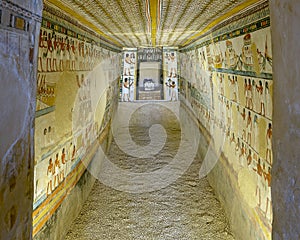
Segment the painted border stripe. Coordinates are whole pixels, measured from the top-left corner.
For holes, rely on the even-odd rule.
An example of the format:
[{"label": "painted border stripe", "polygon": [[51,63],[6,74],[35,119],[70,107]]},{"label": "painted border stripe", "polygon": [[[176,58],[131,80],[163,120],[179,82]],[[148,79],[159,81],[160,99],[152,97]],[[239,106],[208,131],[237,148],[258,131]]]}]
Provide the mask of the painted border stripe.
[{"label": "painted border stripe", "polygon": [[33,213],[33,236],[35,236],[42,228],[45,224],[52,216],[55,212],[61,205],[63,201],[76,185],[86,170],[86,164],[90,164],[96,152],[100,145],[108,134],[108,129],[106,128],[92,146],[86,151],[86,155],[84,156],[84,160],[80,160],[78,164],[72,171],[65,179],[64,183],[61,183],[49,196]]}]

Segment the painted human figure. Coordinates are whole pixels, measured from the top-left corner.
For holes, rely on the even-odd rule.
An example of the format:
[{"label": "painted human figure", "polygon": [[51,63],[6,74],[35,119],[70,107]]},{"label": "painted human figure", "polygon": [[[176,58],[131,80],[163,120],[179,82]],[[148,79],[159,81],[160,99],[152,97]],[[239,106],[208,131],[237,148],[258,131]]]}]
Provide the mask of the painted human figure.
[{"label": "painted human figure", "polygon": [[244,44],[242,48],[241,60],[243,65],[243,68],[247,71],[259,71],[259,63],[258,52],[256,46],[257,45],[253,42],[252,44],[251,35],[250,33],[249,33],[245,35],[243,40],[244,42]]},{"label": "painted human figure", "polygon": [[229,74],[228,76],[228,79],[230,83],[231,92],[230,90],[231,96],[231,100],[233,101],[237,101],[237,96],[235,84],[237,84],[235,80],[235,78],[233,75],[232,78]]},{"label": "painted human figure", "polygon": [[57,35],[54,36],[53,47],[53,52],[52,65],[53,71],[58,71],[57,62],[57,60],[59,56],[59,47],[60,45],[59,40]]},{"label": "painted human figure", "polygon": [[[250,34],[246,34],[244,37],[244,45],[242,49],[242,55],[243,63],[247,65],[252,65],[253,63],[252,51],[251,46],[251,36]],[[247,69],[245,70],[249,70],[251,69]]]},{"label": "painted human figure", "polygon": [[135,63],[135,53],[131,53],[130,56],[130,67],[133,71],[134,73]]},{"label": "painted human figure", "polygon": [[228,139],[229,143],[230,152],[235,154],[231,157],[233,158],[231,159],[232,158],[228,159],[231,163],[236,163],[236,154],[235,150],[236,144],[236,140],[235,133],[233,132],[229,133],[232,135],[228,137],[230,138]]},{"label": "painted human figure", "polygon": [[234,91],[236,96],[236,100],[235,98],[236,102],[239,102],[239,89],[238,80],[237,76],[233,77],[235,78],[235,87]]},{"label": "painted human figure", "polygon": [[84,49],[84,69],[87,70],[89,69],[89,52],[88,43],[85,42]]},{"label": "painted human figure", "polygon": [[165,82],[166,87],[167,85],[168,91],[168,98],[167,98],[168,100],[171,96],[171,85],[172,81],[171,78],[168,78],[167,82]]},{"label": "painted human figure", "polygon": [[227,100],[226,103],[226,118],[227,122],[226,124],[227,130],[227,134],[231,135],[230,134],[231,129],[232,131],[232,102],[231,102]]},{"label": "painted human figure", "polygon": [[66,167],[67,160],[66,155],[65,148],[62,149],[61,158],[61,162],[63,166],[60,173],[60,177],[61,181],[63,181],[65,177]]},{"label": "painted human figure", "polygon": [[64,57],[65,45],[64,39],[63,37],[59,37],[58,51],[59,63],[59,71],[63,71],[64,69],[64,65],[63,61]]},{"label": "painted human figure", "polygon": [[80,70],[85,70],[85,43],[86,42],[82,41],[81,46],[81,65]]},{"label": "painted human figure", "polygon": [[248,166],[251,165],[252,161],[252,155],[251,150],[250,148],[247,156],[247,164]]},{"label": "painted human figure", "polygon": [[266,152],[266,160],[271,166],[272,164],[272,125],[273,124],[269,123],[268,128],[266,134],[266,141],[267,145]]},{"label": "painted human figure", "polygon": [[90,44],[89,51],[89,70],[92,70],[94,67],[94,59],[93,55],[94,49],[95,48],[93,44],[91,46]]},{"label": "painted human figure", "polygon": [[256,88],[259,95],[260,109],[260,113],[258,114],[262,114],[260,115],[265,116],[265,98],[263,85],[261,79],[259,82],[259,85],[256,85]]},{"label": "painted human figure", "polygon": [[168,73],[169,71],[168,77],[176,77],[176,68],[177,70],[176,61],[176,57],[174,52],[172,52],[169,54],[168,69]]},{"label": "painted human figure", "polygon": [[221,129],[226,126],[222,126],[224,125],[224,121],[225,117],[224,114],[226,107],[225,101],[225,97],[221,95],[219,95],[218,99],[219,97],[219,126]]},{"label": "painted human figure", "polygon": [[252,89],[252,85],[250,77],[248,80],[247,89],[248,103],[248,107],[249,109],[253,109],[253,103],[252,96],[253,98]]},{"label": "painted human figure", "polygon": [[38,70],[39,72],[43,72],[44,71],[43,66],[43,62],[44,46],[44,35],[42,29],[40,29],[39,42],[38,60]]},{"label": "painted human figure", "polygon": [[237,141],[235,147],[235,155],[238,156],[240,147],[240,138],[237,138]]},{"label": "painted human figure", "polygon": [[251,145],[251,141],[252,127],[252,120],[251,113],[252,112],[248,111],[247,124],[246,126],[247,130],[247,137],[246,142],[250,145]]},{"label": "painted human figure", "polygon": [[220,90],[219,89],[219,94],[224,95],[224,87],[223,74],[218,74],[217,72],[217,77],[219,80],[219,88]]},{"label": "painted human figure", "polygon": [[246,119],[246,115],[245,108],[243,108],[243,112],[241,113],[240,114],[241,117],[240,118],[241,120],[240,121],[239,128],[242,129],[242,135],[241,133],[242,139],[246,141],[246,136],[247,138],[246,131],[247,124]]},{"label": "painted human figure", "polygon": [[246,77],[244,80],[244,89],[245,103],[247,109],[249,100],[248,97],[249,99],[248,94],[248,85]]},{"label": "painted human figure", "polygon": [[124,79],[123,90],[123,101],[130,101],[130,95],[129,97],[130,87],[133,83],[134,82],[128,82],[128,78],[126,78]]},{"label": "painted human figure", "polygon": [[70,50],[71,52],[70,40],[67,36],[65,39],[65,49],[64,51],[65,55],[65,59],[66,65],[65,63],[66,70],[70,70],[71,69],[70,62]]},{"label": "painted human figure", "polygon": [[170,87],[171,89],[171,99],[169,100],[173,101],[177,101],[177,98],[176,85],[175,81],[172,81],[172,83]]},{"label": "painted human figure", "polygon": [[271,167],[268,167],[268,171],[266,172],[265,170],[263,173],[266,184],[266,201],[265,216],[270,220],[272,216],[272,210],[271,193]]},{"label": "painted human figure", "polygon": [[269,86],[269,84],[267,80],[265,83],[265,99],[266,107],[265,105],[266,111],[266,115],[270,117],[271,117],[272,113],[272,102]]},{"label": "painted human figure", "polygon": [[257,175],[257,184],[258,182],[256,189],[256,197],[258,197],[258,206],[261,207],[261,185],[263,173],[263,169],[262,169],[260,157],[257,162],[257,164],[256,169],[252,169],[255,171],[256,171]]},{"label": "painted human figure", "polygon": [[232,135],[230,139],[230,145],[233,144],[235,146],[236,143],[235,136],[234,132],[232,132]]},{"label": "painted human figure", "polygon": [[212,45],[213,49],[212,47],[213,53],[213,63],[215,68],[221,68],[222,66],[223,58],[219,43],[214,43],[213,41]]},{"label": "painted human figure", "polygon": [[61,167],[59,158],[59,154],[57,152],[56,157],[54,162],[55,172],[54,181],[54,185],[55,187],[59,185],[60,181],[60,169]]},{"label": "painted human figure", "polygon": [[226,64],[227,68],[232,69],[236,69],[236,68],[238,64],[238,60],[239,58],[235,52],[235,50],[233,48],[232,42],[228,40],[226,42],[226,49],[225,54]]},{"label": "painted human figure", "polygon": [[49,159],[49,164],[47,170],[47,176],[48,180],[46,193],[47,197],[53,190],[53,186],[52,183],[53,177],[55,174],[55,169],[54,165],[52,161],[52,158]]},{"label": "painted human figure", "polygon": [[242,145],[241,145],[239,157],[241,166],[243,167],[247,166],[246,161],[246,150],[244,142],[242,142]]},{"label": "painted human figure", "polygon": [[46,70],[47,72],[51,72],[52,70],[52,65],[53,49],[54,45],[53,47],[54,42],[53,41],[53,37],[51,33],[49,31],[47,41],[47,49],[48,49],[46,61]]},{"label": "painted human figure", "polygon": [[48,35],[47,31],[44,31],[43,34],[43,62],[47,64],[46,65],[44,69],[45,70],[47,71],[47,65],[48,49]]},{"label": "painted human figure", "polygon": [[74,71],[76,70],[76,64],[75,66],[76,60],[76,55],[77,49],[76,49],[74,40],[71,41],[70,50],[70,56],[71,66],[71,70]]},{"label": "painted human figure", "polygon": [[71,157],[72,162],[73,161],[76,159],[76,147],[74,143]]},{"label": "painted human figure", "polygon": [[253,120],[253,129],[254,129],[253,133],[253,137],[252,137],[254,140],[253,146],[255,150],[256,149],[257,150],[258,139],[257,138],[259,133],[258,132],[259,130],[258,126],[259,120],[258,122],[258,117],[255,113]]},{"label": "painted human figure", "polygon": [[131,66],[131,61],[130,54],[128,53],[125,54],[124,63],[124,76],[131,76],[130,68]]}]

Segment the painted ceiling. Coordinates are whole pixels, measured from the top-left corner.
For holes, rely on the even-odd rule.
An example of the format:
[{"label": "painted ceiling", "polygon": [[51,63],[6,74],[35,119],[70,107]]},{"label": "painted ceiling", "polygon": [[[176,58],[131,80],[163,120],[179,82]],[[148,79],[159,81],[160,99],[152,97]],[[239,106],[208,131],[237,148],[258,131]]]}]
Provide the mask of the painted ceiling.
[{"label": "painted ceiling", "polygon": [[250,6],[259,2],[259,0],[83,0],[45,0],[45,4],[61,9],[81,23],[88,27],[116,45],[120,47],[138,47],[165,46],[180,47],[185,46],[192,42],[208,31],[216,25],[224,21]]}]

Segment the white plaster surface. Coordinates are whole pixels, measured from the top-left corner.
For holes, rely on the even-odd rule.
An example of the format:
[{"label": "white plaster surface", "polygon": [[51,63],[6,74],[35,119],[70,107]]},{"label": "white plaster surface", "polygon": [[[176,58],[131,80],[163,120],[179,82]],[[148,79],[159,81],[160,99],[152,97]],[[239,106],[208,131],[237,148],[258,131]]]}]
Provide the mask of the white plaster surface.
[{"label": "white plaster surface", "polygon": [[[19,137],[23,133],[26,122],[30,100],[28,92],[30,92],[29,86],[27,81],[29,69],[20,68],[20,65],[25,65],[25,59],[19,57],[19,50],[17,47],[13,48],[11,47],[7,48],[7,42],[1,41],[0,53],[1,63],[0,61],[1,82],[0,107],[1,111],[0,124],[0,134],[1,138],[0,151],[0,157],[3,158],[10,147]],[[9,39],[10,43],[15,43],[16,46],[19,46],[21,39],[17,34],[7,32],[1,29],[0,35],[6,35]],[[28,46],[27,50],[23,49],[23,56],[28,56]]]}]

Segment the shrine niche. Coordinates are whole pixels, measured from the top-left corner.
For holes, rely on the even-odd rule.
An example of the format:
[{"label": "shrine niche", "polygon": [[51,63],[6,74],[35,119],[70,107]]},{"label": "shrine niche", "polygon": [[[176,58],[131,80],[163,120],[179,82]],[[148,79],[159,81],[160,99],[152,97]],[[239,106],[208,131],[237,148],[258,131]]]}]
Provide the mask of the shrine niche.
[{"label": "shrine niche", "polygon": [[137,98],[139,100],[163,100],[162,67],[162,55],[163,53],[161,48],[138,48],[138,67]]}]

